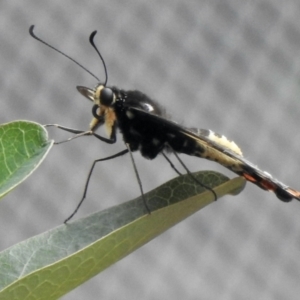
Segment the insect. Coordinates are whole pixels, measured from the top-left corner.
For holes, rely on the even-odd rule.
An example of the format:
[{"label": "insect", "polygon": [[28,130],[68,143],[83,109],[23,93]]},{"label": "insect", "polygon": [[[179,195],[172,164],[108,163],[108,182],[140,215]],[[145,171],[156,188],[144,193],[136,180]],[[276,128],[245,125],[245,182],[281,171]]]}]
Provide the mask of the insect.
[{"label": "insect", "polygon": [[[236,144],[225,137],[209,130],[184,127],[168,119],[164,108],[142,92],[135,90],[123,90],[113,86],[107,86],[108,75],[104,59],[94,43],[95,31],[90,35],[89,40],[101,59],[105,73],[105,81],[99,84],[93,89],[81,86],[76,86],[79,92],[93,103],[92,112],[93,118],[90,124],[90,130],[84,131],[69,128],[58,125],[54,126],[76,134],[73,138],[85,135],[92,135],[104,142],[111,144],[116,143],[116,130],[120,130],[127,148],[119,153],[103,159],[95,160],[88,177],[88,182],[96,162],[111,159],[129,153],[140,151],[141,155],[148,159],[153,159],[161,152],[165,157],[165,152],[173,152],[179,160],[177,153],[182,153],[214,161],[220,164],[261,188],[265,190],[274,192],[279,199],[286,202],[296,199],[300,201],[300,192],[280,182],[268,173],[261,170],[244,158],[240,149]],[[33,32],[34,26],[32,25],[29,30],[31,36],[41,42],[70,59],[93,76],[100,82],[97,77],[73,59],[40,39]],[[102,125],[106,127],[108,138],[98,135],[95,131]],[[66,221],[74,215],[85,197],[86,189],[84,195],[76,210]]]}]

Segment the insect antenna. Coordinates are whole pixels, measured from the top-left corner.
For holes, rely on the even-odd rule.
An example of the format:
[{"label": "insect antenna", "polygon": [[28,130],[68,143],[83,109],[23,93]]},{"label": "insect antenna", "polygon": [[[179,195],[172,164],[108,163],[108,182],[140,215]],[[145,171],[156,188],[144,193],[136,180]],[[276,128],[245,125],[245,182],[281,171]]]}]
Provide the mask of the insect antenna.
[{"label": "insect antenna", "polygon": [[106,65],[104,59],[94,42],[94,38],[97,33],[97,31],[93,31],[90,36],[89,39],[90,44],[91,44],[99,56],[102,62],[104,69],[105,75],[105,79],[104,86],[106,86],[108,79],[108,74]]},{"label": "insect antenna", "polygon": [[[99,82],[100,81],[99,78],[86,68],[81,64],[71,57],[59,50],[53,46],[49,44],[35,35],[35,33],[33,32],[35,25],[31,25],[29,29],[29,33],[33,38],[42,43],[48,47],[54,50],[67,58],[76,64],[81,68],[91,75],[93,77]],[[104,63],[106,79],[107,82],[107,76],[106,67]],[[101,55],[100,55],[101,58],[103,62],[103,59]],[[97,52],[99,52],[98,49]]]}]

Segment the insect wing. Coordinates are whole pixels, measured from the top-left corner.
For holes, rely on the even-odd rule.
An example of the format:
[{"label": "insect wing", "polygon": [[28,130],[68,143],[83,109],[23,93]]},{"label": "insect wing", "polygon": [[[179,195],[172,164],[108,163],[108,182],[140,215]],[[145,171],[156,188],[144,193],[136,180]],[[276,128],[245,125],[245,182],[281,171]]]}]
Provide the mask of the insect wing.
[{"label": "insect wing", "polygon": [[[174,151],[215,161],[263,189],[274,192],[279,199],[285,202],[290,202],[293,198],[300,201],[300,192],[291,188],[274,178],[268,173],[263,171],[240,155],[233,151],[229,148],[204,135],[197,134],[194,132],[176,123],[161,117],[136,108],[128,108],[134,118],[141,120],[141,126],[145,125],[148,128],[152,128],[152,138],[155,139],[163,136],[166,142]],[[155,134],[157,131],[157,137]]]},{"label": "insect wing", "polygon": [[265,171],[260,170],[259,168],[247,160],[243,157],[237,155],[226,149],[225,154],[226,154],[236,158],[241,164],[243,169],[242,173],[239,174],[249,181],[257,185],[264,190],[273,191],[279,199],[285,202],[289,202],[293,199],[300,201],[300,192],[291,188],[274,178],[272,175]]}]

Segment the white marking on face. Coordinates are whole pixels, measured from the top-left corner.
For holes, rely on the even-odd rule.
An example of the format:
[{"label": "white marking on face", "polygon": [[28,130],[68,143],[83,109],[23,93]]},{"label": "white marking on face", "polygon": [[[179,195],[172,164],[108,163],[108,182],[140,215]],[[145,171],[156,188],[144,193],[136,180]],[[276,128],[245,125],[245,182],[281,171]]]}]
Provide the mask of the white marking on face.
[{"label": "white marking on face", "polygon": [[104,87],[103,85],[100,85],[96,86],[94,94],[94,100],[95,104],[99,105],[99,106],[101,105],[100,96],[101,91]]}]

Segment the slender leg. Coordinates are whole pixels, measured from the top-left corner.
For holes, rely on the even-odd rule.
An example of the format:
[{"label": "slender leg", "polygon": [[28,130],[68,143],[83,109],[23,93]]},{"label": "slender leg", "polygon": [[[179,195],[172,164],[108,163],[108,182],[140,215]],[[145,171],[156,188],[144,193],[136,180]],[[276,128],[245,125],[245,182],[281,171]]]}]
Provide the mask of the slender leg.
[{"label": "slender leg", "polygon": [[145,196],[143,191],[142,184],[137,168],[131,151],[130,148],[129,144],[125,143],[125,144],[130,155],[131,159],[134,169],[135,174],[137,179],[141,194],[146,210],[147,208],[148,214],[151,214],[151,212],[146,202]]},{"label": "slender leg", "polygon": [[116,142],[116,136],[117,135],[113,134],[111,139],[106,138],[101,136],[97,134],[93,131],[92,130],[86,131],[79,130],[67,127],[62,126],[57,124],[47,124],[43,126],[46,127],[55,127],[65,131],[70,132],[75,134],[75,136],[69,138],[63,141],[57,142],[55,142],[55,144],[59,144],[67,142],[79,137],[84,136],[90,136],[92,135],[104,142],[110,144],[112,144]]},{"label": "slender leg", "polygon": [[201,186],[208,190],[212,192],[215,198],[215,202],[216,201],[218,197],[217,196],[214,190],[208,186],[202,183],[193,176],[193,175],[186,166],[175,151],[173,151],[173,152],[177,159],[187,172],[194,181]]},{"label": "slender leg", "polygon": [[55,127],[63,130],[69,132],[73,133],[78,134],[85,132],[86,131],[80,130],[79,130],[63,126],[62,126],[58,124],[45,124],[44,127]]},{"label": "slender leg", "polygon": [[103,161],[109,160],[123,155],[129,152],[128,149],[126,149],[113,155],[105,158],[95,160],[92,165],[89,172],[85,186],[83,195],[80,201],[74,211],[64,222],[65,224],[75,215],[82,204],[86,196],[90,179],[94,168],[96,164],[97,163]]},{"label": "slender leg", "polygon": [[174,165],[172,162],[163,151],[161,152],[164,157],[169,163],[172,168],[178,175],[182,176],[183,174],[180,172],[178,170]]}]

